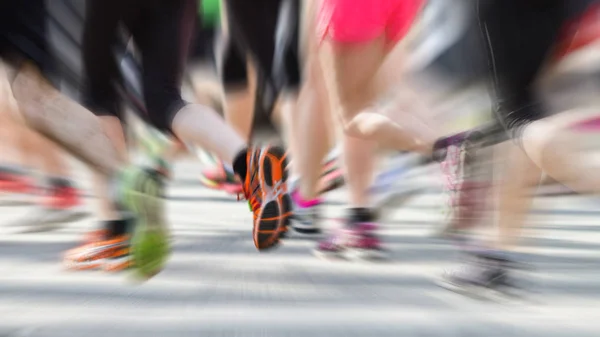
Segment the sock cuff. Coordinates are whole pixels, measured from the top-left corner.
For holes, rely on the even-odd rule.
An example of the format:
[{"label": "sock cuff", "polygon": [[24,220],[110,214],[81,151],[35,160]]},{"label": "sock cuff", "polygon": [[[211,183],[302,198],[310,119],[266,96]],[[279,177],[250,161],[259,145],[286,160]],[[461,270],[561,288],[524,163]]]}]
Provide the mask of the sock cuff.
[{"label": "sock cuff", "polygon": [[247,169],[247,156],[248,148],[243,148],[245,149],[240,150],[236,156],[234,158],[232,165],[233,170],[236,174],[240,176],[241,180],[244,181],[246,177]]}]

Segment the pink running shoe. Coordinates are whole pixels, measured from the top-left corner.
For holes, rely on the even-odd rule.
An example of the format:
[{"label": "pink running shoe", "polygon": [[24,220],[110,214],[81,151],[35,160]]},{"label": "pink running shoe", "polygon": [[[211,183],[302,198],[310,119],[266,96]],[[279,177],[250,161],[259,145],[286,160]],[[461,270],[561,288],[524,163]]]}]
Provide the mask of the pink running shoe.
[{"label": "pink running shoe", "polygon": [[214,166],[206,169],[201,172],[200,179],[201,183],[205,186],[212,189],[221,190],[226,192],[230,194],[237,195],[243,192],[242,188],[242,184],[236,176],[232,173],[227,171],[224,165],[221,161],[217,161]]},{"label": "pink running shoe", "polygon": [[326,258],[358,259],[373,260],[381,260],[386,259],[387,255],[384,249],[382,249],[381,241],[375,233],[378,226],[373,223],[355,223],[340,229],[334,233],[328,238],[320,242],[314,252],[316,256]]}]

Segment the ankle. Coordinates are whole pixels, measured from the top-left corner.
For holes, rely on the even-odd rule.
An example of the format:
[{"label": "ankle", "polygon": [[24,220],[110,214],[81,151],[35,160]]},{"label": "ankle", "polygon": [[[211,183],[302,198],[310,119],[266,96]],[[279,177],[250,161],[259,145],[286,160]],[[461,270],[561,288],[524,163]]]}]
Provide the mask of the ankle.
[{"label": "ankle", "polygon": [[353,207],[348,210],[349,216],[348,215],[349,224],[371,223],[375,221],[375,215],[372,209],[364,207]]},{"label": "ankle", "polygon": [[247,157],[249,149],[245,148],[238,152],[238,153],[234,158],[232,165],[232,169],[235,174],[239,177],[241,181],[245,181],[245,180],[247,173]]}]

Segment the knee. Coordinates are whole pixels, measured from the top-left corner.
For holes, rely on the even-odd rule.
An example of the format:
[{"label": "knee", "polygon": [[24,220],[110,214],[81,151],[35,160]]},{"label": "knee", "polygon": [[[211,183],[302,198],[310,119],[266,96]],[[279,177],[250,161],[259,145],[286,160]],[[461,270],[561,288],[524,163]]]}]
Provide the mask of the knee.
[{"label": "knee", "polygon": [[367,139],[373,139],[376,135],[382,124],[387,122],[385,116],[375,113],[364,112],[352,115],[343,116],[342,119],[343,131],[345,135],[356,138]]},{"label": "knee", "polygon": [[175,88],[160,88],[162,89],[145,88],[144,93],[148,119],[151,124],[159,130],[172,133],[171,125],[175,114],[187,104],[182,98],[179,89]]}]

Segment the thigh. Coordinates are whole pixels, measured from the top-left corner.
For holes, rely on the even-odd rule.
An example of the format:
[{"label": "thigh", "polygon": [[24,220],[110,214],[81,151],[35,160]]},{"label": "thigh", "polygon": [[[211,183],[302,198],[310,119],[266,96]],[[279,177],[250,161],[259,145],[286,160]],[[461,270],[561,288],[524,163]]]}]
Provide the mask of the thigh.
[{"label": "thigh", "polygon": [[495,89],[497,114],[500,120],[508,129],[515,130],[527,123],[544,117],[543,107],[536,97],[534,85],[545,61],[549,55],[565,20],[565,15],[563,11],[564,0],[534,0],[530,1],[512,0],[479,0],[479,17],[483,40],[491,68],[492,83]]},{"label": "thigh", "polygon": [[274,67],[272,74],[275,79],[277,87],[284,90],[296,92],[299,88],[301,80],[300,40],[301,0],[287,0],[282,7],[279,15],[277,27]]},{"label": "thigh", "polygon": [[139,49],[142,56],[143,73],[142,78],[146,103],[150,114],[158,112],[152,111],[148,101],[165,99],[171,97],[180,99],[180,90],[196,24],[197,0],[167,0],[169,1],[150,2],[136,22],[130,25],[134,40]]},{"label": "thigh", "polygon": [[329,41],[323,44],[319,52],[322,68],[326,73],[327,85],[337,99],[336,104],[342,108],[342,118],[348,121],[363,109],[374,102],[383,89],[380,84],[378,73],[387,55],[385,36],[381,36],[376,39],[368,42],[353,44],[340,43]]},{"label": "thigh", "polygon": [[564,19],[562,0],[535,1],[507,0],[480,0],[479,17],[483,37],[490,62],[498,95],[502,97],[517,96],[523,92],[529,90],[533,83],[556,41]]},{"label": "thigh", "polygon": [[258,72],[269,76],[272,70],[276,44],[275,38],[276,34],[279,12],[282,0],[257,0],[253,1],[243,0],[225,0],[228,19],[228,27],[232,43],[237,45],[243,50],[248,51],[256,64]]},{"label": "thigh", "polygon": [[46,78],[55,82],[58,78],[58,69],[56,61],[51,52],[48,40],[47,24],[48,18],[45,0],[21,0],[17,1],[3,0],[0,3],[0,52],[4,60],[9,60],[14,63],[24,61],[32,63],[43,72]]},{"label": "thigh", "polygon": [[120,71],[113,53],[113,49],[117,43],[117,30],[122,9],[119,2],[112,0],[89,0],[87,3],[82,45],[83,68],[85,81],[83,102],[90,111],[100,116],[111,116],[120,117],[120,106],[117,91],[115,84],[121,82]]}]

